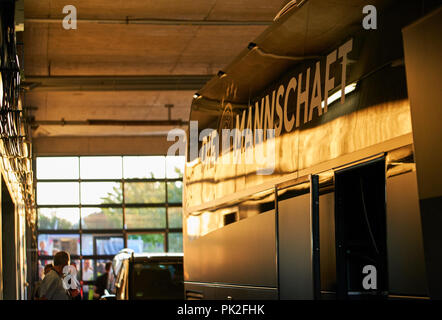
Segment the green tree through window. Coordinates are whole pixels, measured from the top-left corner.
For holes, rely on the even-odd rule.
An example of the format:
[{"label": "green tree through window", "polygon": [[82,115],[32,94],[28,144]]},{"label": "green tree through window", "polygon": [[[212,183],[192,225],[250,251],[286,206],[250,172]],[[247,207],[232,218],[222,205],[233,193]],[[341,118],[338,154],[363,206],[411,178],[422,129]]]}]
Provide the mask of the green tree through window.
[{"label": "green tree through window", "polygon": [[62,218],[60,218],[54,215],[48,216],[44,214],[39,214],[38,221],[38,228],[42,230],[50,230],[77,229],[78,227],[78,223],[74,224],[67,220]]}]

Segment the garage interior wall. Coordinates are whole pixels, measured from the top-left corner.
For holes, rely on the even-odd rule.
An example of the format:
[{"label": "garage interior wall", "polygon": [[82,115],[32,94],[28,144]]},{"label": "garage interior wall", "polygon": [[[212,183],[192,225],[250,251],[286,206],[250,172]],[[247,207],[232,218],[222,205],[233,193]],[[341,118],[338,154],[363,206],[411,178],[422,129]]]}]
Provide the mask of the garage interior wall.
[{"label": "garage interior wall", "polygon": [[167,141],[167,136],[130,136],[126,137],[118,136],[110,137],[45,137],[33,139],[33,151],[35,156],[42,156],[95,155],[166,155],[169,148],[175,141]]}]

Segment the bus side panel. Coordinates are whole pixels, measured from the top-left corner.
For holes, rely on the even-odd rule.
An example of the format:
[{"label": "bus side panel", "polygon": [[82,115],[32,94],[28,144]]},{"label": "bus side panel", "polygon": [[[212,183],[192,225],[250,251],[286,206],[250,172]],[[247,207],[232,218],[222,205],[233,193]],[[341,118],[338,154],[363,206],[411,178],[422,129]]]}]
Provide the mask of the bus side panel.
[{"label": "bus side panel", "polygon": [[420,217],[418,193],[417,187],[416,172],[414,171],[388,178],[387,179],[387,238],[388,254],[389,276],[389,293],[403,295],[427,295],[427,285],[423,247],[421,223]]},{"label": "bus side panel", "polygon": [[279,216],[279,245],[280,299],[313,299],[313,282],[311,229],[310,208],[310,194],[305,194],[299,196],[278,202]]},{"label": "bus side panel", "polygon": [[185,281],[190,282],[219,283],[238,285],[276,287],[275,236],[275,216],[274,209],[261,214],[232,223],[219,229],[193,240],[187,237],[185,245],[186,251],[184,261]]}]

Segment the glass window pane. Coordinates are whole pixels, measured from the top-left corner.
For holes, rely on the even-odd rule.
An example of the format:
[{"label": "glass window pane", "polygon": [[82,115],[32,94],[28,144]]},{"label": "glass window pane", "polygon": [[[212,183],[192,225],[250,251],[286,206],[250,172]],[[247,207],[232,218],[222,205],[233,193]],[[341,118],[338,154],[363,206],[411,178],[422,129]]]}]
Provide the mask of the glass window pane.
[{"label": "glass window pane", "polygon": [[82,280],[86,281],[90,281],[96,278],[94,276],[95,264],[95,260],[89,259],[83,259],[82,262]]},{"label": "glass window pane", "polygon": [[124,178],[128,179],[139,178],[148,178],[165,179],[165,156],[127,156],[123,158],[124,169],[123,167],[124,174]]},{"label": "glass window pane", "polygon": [[[82,234],[82,255],[114,255],[124,248],[124,240],[122,236],[114,235],[90,234]],[[94,242],[95,244],[95,251],[94,253]]]},{"label": "glass window pane", "polygon": [[79,179],[79,170],[78,157],[37,157],[36,162],[37,179]]},{"label": "glass window pane", "polygon": [[37,204],[42,205],[47,205],[54,204],[52,205],[65,204],[79,204],[79,186],[78,182],[37,182]]},{"label": "glass window pane", "polygon": [[38,208],[38,230],[54,230],[79,229],[79,221],[80,217],[78,208]]},{"label": "glass window pane", "polygon": [[167,156],[166,159],[166,174],[167,178],[179,178],[183,176],[184,172],[185,157],[183,156]]},{"label": "glass window pane", "polygon": [[160,233],[148,233],[144,234],[134,234],[128,235],[128,248],[133,249],[136,253],[149,252],[147,253],[158,252],[164,252],[164,234]]},{"label": "glass window pane", "polygon": [[[84,259],[82,262],[82,267],[81,278],[84,282],[88,281],[92,281],[96,279],[96,275],[95,260],[88,259]],[[93,283],[83,284],[83,300],[93,300]]]},{"label": "glass window pane", "polygon": [[122,179],[122,157],[107,157],[80,157],[80,175],[81,179]]},{"label": "glass window pane", "polygon": [[[39,280],[43,280],[45,273],[45,266],[49,264],[53,264],[53,261],[51,260],[47,260],[39,259],[37,263],[38,273]],[[46,271],[47,274],[51,269],[48,267]]]},{"label": "glass window pane", "polygon": [[81,208],[82,228],[85,229],[122,229],[123,225],[123,216],[121,208]]},{"label": "glass window pane", "polygon": [[126,208],[126,228],[130,229],[149,228],[166,228],[166,215],[165,217],[166,209],[164,208]]},{"label": "glass window pane", "polygon": [[38,236],[38,240],[39,248],[38,253],[40,256],[45,255],[53,256],[58,252],[63,250],[67,252],[72,255],[79,255],[79,245],[80,239],[78,234],[41,234]]},{"label": "glass window pane", "polygon": [[169,228],[182,228],[182,208],[180,207],[169,207],[168,210],[168,216]]},{"label": "glass window pane", "polygon": [[174,182],[168,182],[167,184],[168,202],[171,203],[181,203],[182,201],[182,188],[183,184],[181,181],[178,181]]},{"label": "glass window pane", "polygon": [[81,280],[80,273],[81,272],[80,268],[81,268],[80,264],[80,260],[78,259],[73,259],[71,258],[70,264],[75,267],[76,271],[77,271],[76,276],[77,280],[79,281]]},{"label": "glass window pane", "polygon": [[116,254],[124,248],[124,240],[122,236],[120,237],[103,237],[99,235],[96,235],[94,241],[95,239],[96,245],[96,254],[99,255],[114,255]]},{"label": "glass window pane", "polygon": [[94,250],[93,243],[94,243],[93,239],[93,235],[89,234],[84,234],[83,232],[81,242],[82,247],[81,248],[82,255],[94,255]]},{"label": "glass window pane", "polygon": [[[109,262],[113,263],[112,262],[111,260],[103,259],[98,259],[100,260],[96,260],[96,265],[95,263],[96,271],[97,276],[103,275],[106,272],[105,267],[106,263]],[[112,273],[112,268],[111,266],[110,272]]]},{"label": "glass window pane", "polygon": [[125,183],[125,203],[144,203],[146,204],[151,203],[165,203],[165,182],[132,182],[130,183]]},{"label": "glass window pane", "polygon": [[[83,300],[94,300],[94,282],[97,278],[105,273],[105,266],[107,262],[113,262],[105,259],[84,259],[82,263],[82,273],[81,277],[85,284],[83,286]],[[112,267],[110,273],[111,276],[110,283],[108,283],[110,286],[110,293],[114,293],[114,280]]]},{"label": "glass window pane", "polygon": [[122,194],[121,183],[117,182],[81,182],[81,204],[115,204],[122,203]]},{"label": "glass window pane", "polygon": [[182,233],[169,233],[168,236],[168,238],[169,252],[183,252],[183,240]]}]

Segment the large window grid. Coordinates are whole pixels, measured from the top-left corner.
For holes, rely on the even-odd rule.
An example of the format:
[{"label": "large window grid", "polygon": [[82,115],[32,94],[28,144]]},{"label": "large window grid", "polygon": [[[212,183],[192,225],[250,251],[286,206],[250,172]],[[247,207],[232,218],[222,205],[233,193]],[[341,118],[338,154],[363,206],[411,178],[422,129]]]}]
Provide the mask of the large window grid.
[{"label": "large window grid", "polygon": [[[182,251],[181,199],[182,185],[182,174],[184,163],[183,157],[149,157],[144,160],[155,160],[156,172],[149,172],[150,178],[134,172],[137,166],[128,167],[128,163],[138,161],[144,157],[118,156],[120,157],[102,157],[101,160],[109,160],[121,159],[121,173],[111,172],[112,178],[91,178],[82,176],[90,176],[82,166],[89,159],[101,161],[95,157],[56,157],[65,162],[74,159],[79,168],[71,168],[77,178],[67,177],[62,173],[54,179],[48,178],[48,174],[39,174],[39,159],[56,159],[43,157],[37,158],[37,202],[38,218],[45,219],[44,223],[38,219],[38,233],[37,237],[39,252],[39,264],[44,265],[44,261],[52,260],[53,253],[41,248],[40,242],[56,244],[71,251],[71,261],[77,261],[77,269],[82,272],[84,261],[89,260],[93,263],[94,279],[97,275],[98,262],[112,259],[119,249],[137,244],[140,251],[146,248],[146,238],[148,250],[159,252]],[[107,184],[112,184],[112,188],[114,199],[110,199],[109,192],[107,201],[97,201],[98,191]],[[107,242],[107,251],[98,251],[97,246],[98,241]],[[78,223],[68,223],[62,217],[68,215],[73,222],[73,217],[78,216]],[[55,187],[55,193],[68,186],[60,196],[52,195],[50,186]],[[169,159],[177,164],[177,166],[168,166]],[[133,172],[125,175],[125,167]],[[112,216],[112,225],[107,216]],[[85,193],[90,186],[92,192]],[[85,219],[95,215],[96,219]],[[109,252],[109,247],[113,247],[114,251]],[[117,222],[120,214],[121,223]],[[163,169],[160,167],[163,160]],[[174,169],[180,166],[180,170]]]}]

